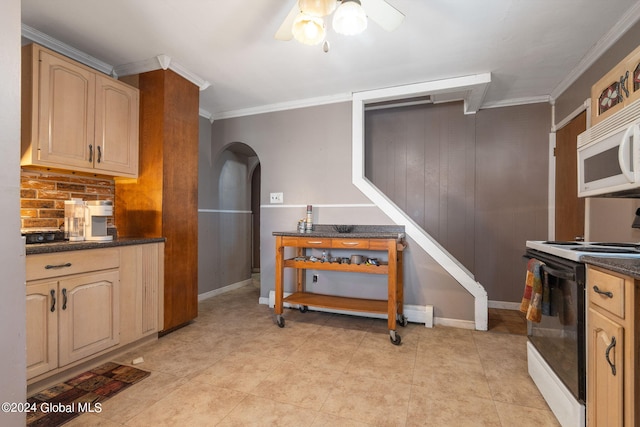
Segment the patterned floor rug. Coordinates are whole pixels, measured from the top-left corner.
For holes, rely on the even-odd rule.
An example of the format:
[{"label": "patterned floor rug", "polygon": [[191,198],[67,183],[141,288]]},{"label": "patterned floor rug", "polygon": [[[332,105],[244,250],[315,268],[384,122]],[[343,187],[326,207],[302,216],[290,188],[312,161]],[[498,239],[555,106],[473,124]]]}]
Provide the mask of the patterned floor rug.
[{"label": "patterned floor rug", "polygon": [[27,414],[27,427],[43,426],[50,427],[60,426],[84,412],[90,412],[99,413],[103,402],[121,391],[150,375],[150,373],[136,368],[109,362],[84,373],[64,382],[42,391],[28,398],[29,410]]}]

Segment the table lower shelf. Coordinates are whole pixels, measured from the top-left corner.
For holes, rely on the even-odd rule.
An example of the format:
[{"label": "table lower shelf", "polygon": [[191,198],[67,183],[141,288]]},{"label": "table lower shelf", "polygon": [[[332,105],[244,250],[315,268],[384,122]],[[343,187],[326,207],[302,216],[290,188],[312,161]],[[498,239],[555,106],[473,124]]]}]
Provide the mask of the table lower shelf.
[{"label": "table lower shelf", "polygon": [[358,312],[364,312],[384,314],[388,314],[388,301],[384,300],[379,300],[356,298],[345,297],[304,292],[296,292],[284,298],[284,302],[306,306],[326,308]]}]

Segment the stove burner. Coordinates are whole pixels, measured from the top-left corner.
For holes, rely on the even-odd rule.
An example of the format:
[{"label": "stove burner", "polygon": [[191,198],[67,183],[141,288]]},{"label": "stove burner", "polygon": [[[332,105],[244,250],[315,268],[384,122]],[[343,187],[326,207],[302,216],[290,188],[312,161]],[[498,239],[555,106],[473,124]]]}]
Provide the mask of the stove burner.
[{"label": "stove burner", "polygon": [[578,246],[585,245],[581,242],[569,241],[545,241],[544,244],[558,245],[569,246]]},{"label": "stove burner", "polygon": [[631,254],[640,254],[640,251],[631,248],[627,249],[620,247],[592,247],[584,246],[586,247],[572,248],[572,250],[582,252],[605,253],[610,253]]},{"label": "stove burner", "polygon": [[619,247],[624,247],[638,249],[640,245],[635,243],[617,243],[601,242],[597,242],[595,243],[591,243],[592,246],[598,246]]}]

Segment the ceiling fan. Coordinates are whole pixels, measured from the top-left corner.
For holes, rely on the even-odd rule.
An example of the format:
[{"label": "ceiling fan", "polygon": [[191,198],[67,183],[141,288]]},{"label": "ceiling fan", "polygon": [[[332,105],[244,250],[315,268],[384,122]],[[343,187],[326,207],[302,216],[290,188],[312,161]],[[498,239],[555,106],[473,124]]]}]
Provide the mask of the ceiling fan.
[{"label": "ceiling fan", "polygon": [[328,52],[328,44],[325,39],[326,35],[326,25],[329,15],[333,14],[332,25],[333,30],[341,34],[350,35],[357,34],[365,30],[367,26],[367,17],[388,31],[393,31],[400,25],[404,18],[403,14],[384,0],[296,0],[291,10],[275,34],[275,39],[287,41],[293,38],[304,44],[311,45],[317,45],[324,41],[324,50]]}]

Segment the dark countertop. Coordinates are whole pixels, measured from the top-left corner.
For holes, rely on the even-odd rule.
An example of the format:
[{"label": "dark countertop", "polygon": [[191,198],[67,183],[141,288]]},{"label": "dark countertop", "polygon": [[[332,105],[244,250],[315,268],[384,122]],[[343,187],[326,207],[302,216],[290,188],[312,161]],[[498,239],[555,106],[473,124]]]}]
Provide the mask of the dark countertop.
[{"label": "dark countertop", "polygon": [[582,258],[585,263],[600,267],[638,279],[640,279],[640,259],[636,258],[601,257],[590,256],[586,256]]},{"label": "dark countertop", "polygon": [[311,237],[334,238],[375,239],[396,239],[403,240],[405,236],[405,227],[396,225],[354,225],[352,231],[347,233],[340,233],[330,224],[315,224],[312,232],[306,232],[302,233],[297,231],[274,231],[271,235],[276,236]]},{"label": "dark countertop", "polygon": [[136,238],[126,237],[128,238],[118,238],[114,240],[105,242],[95,241],[89,241],[73,242],[65,241],[57,243],[44,243],[30,244],[26,245],[26,255],[51,253],[71,251],[92,249],[113,247],[134,245],[164,242],[165,238],[161,237],[151,238],[144,237]]}]

